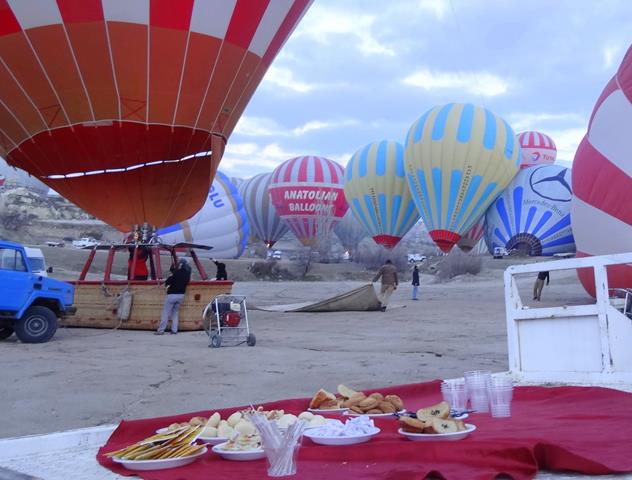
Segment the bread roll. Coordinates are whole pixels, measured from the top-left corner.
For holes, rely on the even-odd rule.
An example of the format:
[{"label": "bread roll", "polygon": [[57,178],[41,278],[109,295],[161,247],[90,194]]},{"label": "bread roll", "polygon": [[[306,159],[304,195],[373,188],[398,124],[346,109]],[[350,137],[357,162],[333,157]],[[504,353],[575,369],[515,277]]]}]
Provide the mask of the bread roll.
[{"label": "bread roll", "polygon": [[365,412],[367,414],[381,414],[386,413],[381,410],[382,409],[377,408],[371,409]]},{"label": "bread roll", "polygon": [[298,419],[295,415],[291,414],[284,414],[277,422],[279,427],[282,428],[286,428],[295,423]]},{"label": "bread roll", "polygon": [[207,421],[207,418],[199,416],[197,416],[190,419],[189,423],[192,426],[202,425],[205,425]]},{"label": "bread roll", "polygon": [[232,438],[233,435],[235,431],[232,427],[227,424],[223,425],[221,423],[217,429],[217,435],[218,437],[227,438]]},{"label": "bread roll", "polygon": [[199,434],[203,437],[217,437],[217,428],[212,426],[207,426],[207,427],[203,429],[201,434]]},{"label": "bread roll", "polygon": [[235,425],[234,430],[245,436],[253,435],[256,433],[256,429],[254,425],[249,421],[242,419]]},{"label": "bread roll", "polygon": [[359,402],[357,406],[365,411],[375,408],[379,404],[379,400],[378,400],[374,397],[369,396],[360,402]]},{"label": "bread roll", "polygon": [[241,412],[234,412],[233,414],[228,417],[227,421],[230,426],[234,428],[240,420],[241,420],[243,416]]},{"label": "bread roll", "polygon": [[372,393],[368,396],[374,398],[379,401],[383,401],[384,400],[384,396],[380,393],[379,392],[376,392]]},{"label": "bread roll", "polygon": [[383,413],[394,413],[398,411],[392,403],[387,401],[381,401],[383,402],[379,402],[378,407]]},{"label": "bread roll", "polygon": [[404,404],[402,400],[399,396],[395,395],[386,395],[383,400],[390,403],[395,407],[396,411],[400,411],[404,409]]},{"label": "bread roll", "polygon": [[309,412],[307,411],[300,414],[299,413],[298,419],[308,421],[312,420],[315,416],[312,412]]},{"label": "bread roll", "polygon": [[218,426],[221,419],[220,413],[216,412],[212,414],[207,423],[207,426],[213,427],[217,427]]},{"label": "bread roll", "polygon": [[364,414],[364,410],[358,406],[352,406],[351,408],[350,406],[350,411],[360,414]]},{"label": "bread roll", "polygon": [[327,420],[326,418],[321,415],[314,415],[309,421],[309,425],[312,426],[321,426],[326,424]]}]

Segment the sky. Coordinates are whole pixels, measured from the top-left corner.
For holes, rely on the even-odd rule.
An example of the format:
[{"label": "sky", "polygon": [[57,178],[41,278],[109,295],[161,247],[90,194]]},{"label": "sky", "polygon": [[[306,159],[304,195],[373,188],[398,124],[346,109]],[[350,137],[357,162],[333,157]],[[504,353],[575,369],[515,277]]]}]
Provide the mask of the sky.
[{"label": "sky", "polygon": [[594,102],[616,70],[632,40],[632,0],[316,0],[266,74],[230,138],[219,170],[231,176],[245,178],[274,169],[281,162],[299,155],[321,155],[345,165],[354,152],[370,142],[385,139],[403,142],[410,125],[429,108],[449,102],[469,102],[484,106],[508,121],[516,133],[534,129],[552,136],[558,147],[558,163],[570,167],[577,147],[585,133]]}]

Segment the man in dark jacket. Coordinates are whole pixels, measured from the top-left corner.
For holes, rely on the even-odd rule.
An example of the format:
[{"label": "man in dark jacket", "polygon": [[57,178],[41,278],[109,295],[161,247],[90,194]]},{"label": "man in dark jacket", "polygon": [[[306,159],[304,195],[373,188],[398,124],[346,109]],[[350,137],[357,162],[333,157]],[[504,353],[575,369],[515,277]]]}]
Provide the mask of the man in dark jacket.
[{"label": "man in dark jacket", "polygon": [[538,273],[538,275],[534,285],[534,295],[533,299],[539,301],[540,299],[545,280],[548,286],[550,278],[548,271],[543,271]]},{"label": "man in dark jacket", "polygon": [[380,300],[381,304],[381,311],[385,312],[390,297],[394,290],[397,288],[398,284],[397,270],[390,259],[385,261],[385,263],[378,271],[372,281],[375,282],[381,278]]},{"label": "man in dark jacket", "polygon": [[412,300],[418,300],[417,296],[420,283],[419,278],[419,270],[417,265],[415,265],[413,269],[412,276]]},{"label": "man in dark jacket", "polygon": [[180,259],[178,267],[172,273],[165,282],[166,292],[167,293],[164,304],[159,327],[155,334],[160,335],[164,334],[171,316],[171,334],[178,334],[179,309],[184,299],[187,286],[190,280],[191,271],[186,259]]},{"label": "man in dark jacket", "polygon": [[213,260],[213,261],[217,268],[216,276],[216,280],[227,280],[227,273],[226,266],[224,263]]}]

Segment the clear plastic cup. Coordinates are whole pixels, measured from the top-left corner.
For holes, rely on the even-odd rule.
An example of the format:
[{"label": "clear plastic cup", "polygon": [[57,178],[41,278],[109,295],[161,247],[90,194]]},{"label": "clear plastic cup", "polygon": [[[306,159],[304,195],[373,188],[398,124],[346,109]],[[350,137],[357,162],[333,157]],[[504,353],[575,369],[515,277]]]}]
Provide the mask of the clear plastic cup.
[{"label": "clear plastic cup", "polygon": [[488,393],[492,418],[493,417],[498,418],[511,416],[511,406],[513,395],[513,380],[509,377],[500,376],[492,378],[488,388]]},{"label": "clear plastic cup", "polygon": [[282,452],[278,457],[272,457],[267,454],[267,473],[269,477],[279,477],[296,475],[297,469],[297,465],[298,453],[301,445],[300,441],[292,447],[292,452],[290,455],[289,451]]},{"label": "clear plastic cup", "polygon": [[480,370],[465,372],[464,377],[471,409],[480,413],[489,412],[489,405],[488,388],[491,382],[491,371]]},{"label": "clear plastic cup", "polygon": [[464,380],[455,379],[457,380],[447,380],[442,382],[441,387],[441,392],[444,400],[450,404],[451,410],[459,411],[463,411],[467,410],[467,404],[468,398],[467,389]]}]

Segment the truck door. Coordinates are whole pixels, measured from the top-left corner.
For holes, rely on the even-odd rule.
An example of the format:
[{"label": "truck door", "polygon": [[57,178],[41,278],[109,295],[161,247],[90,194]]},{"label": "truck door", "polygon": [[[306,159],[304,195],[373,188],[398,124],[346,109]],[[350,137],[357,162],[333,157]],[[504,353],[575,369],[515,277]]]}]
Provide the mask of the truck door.
[{"label": "truck door", "polygon": [[32,280],[33,276],[28,271],[22,252],[13,248],[0,247],[0,284],[2,287],[0,290],[0,310],[5,311],[15,312],[19,311],[27,300],[33,289]]}]

